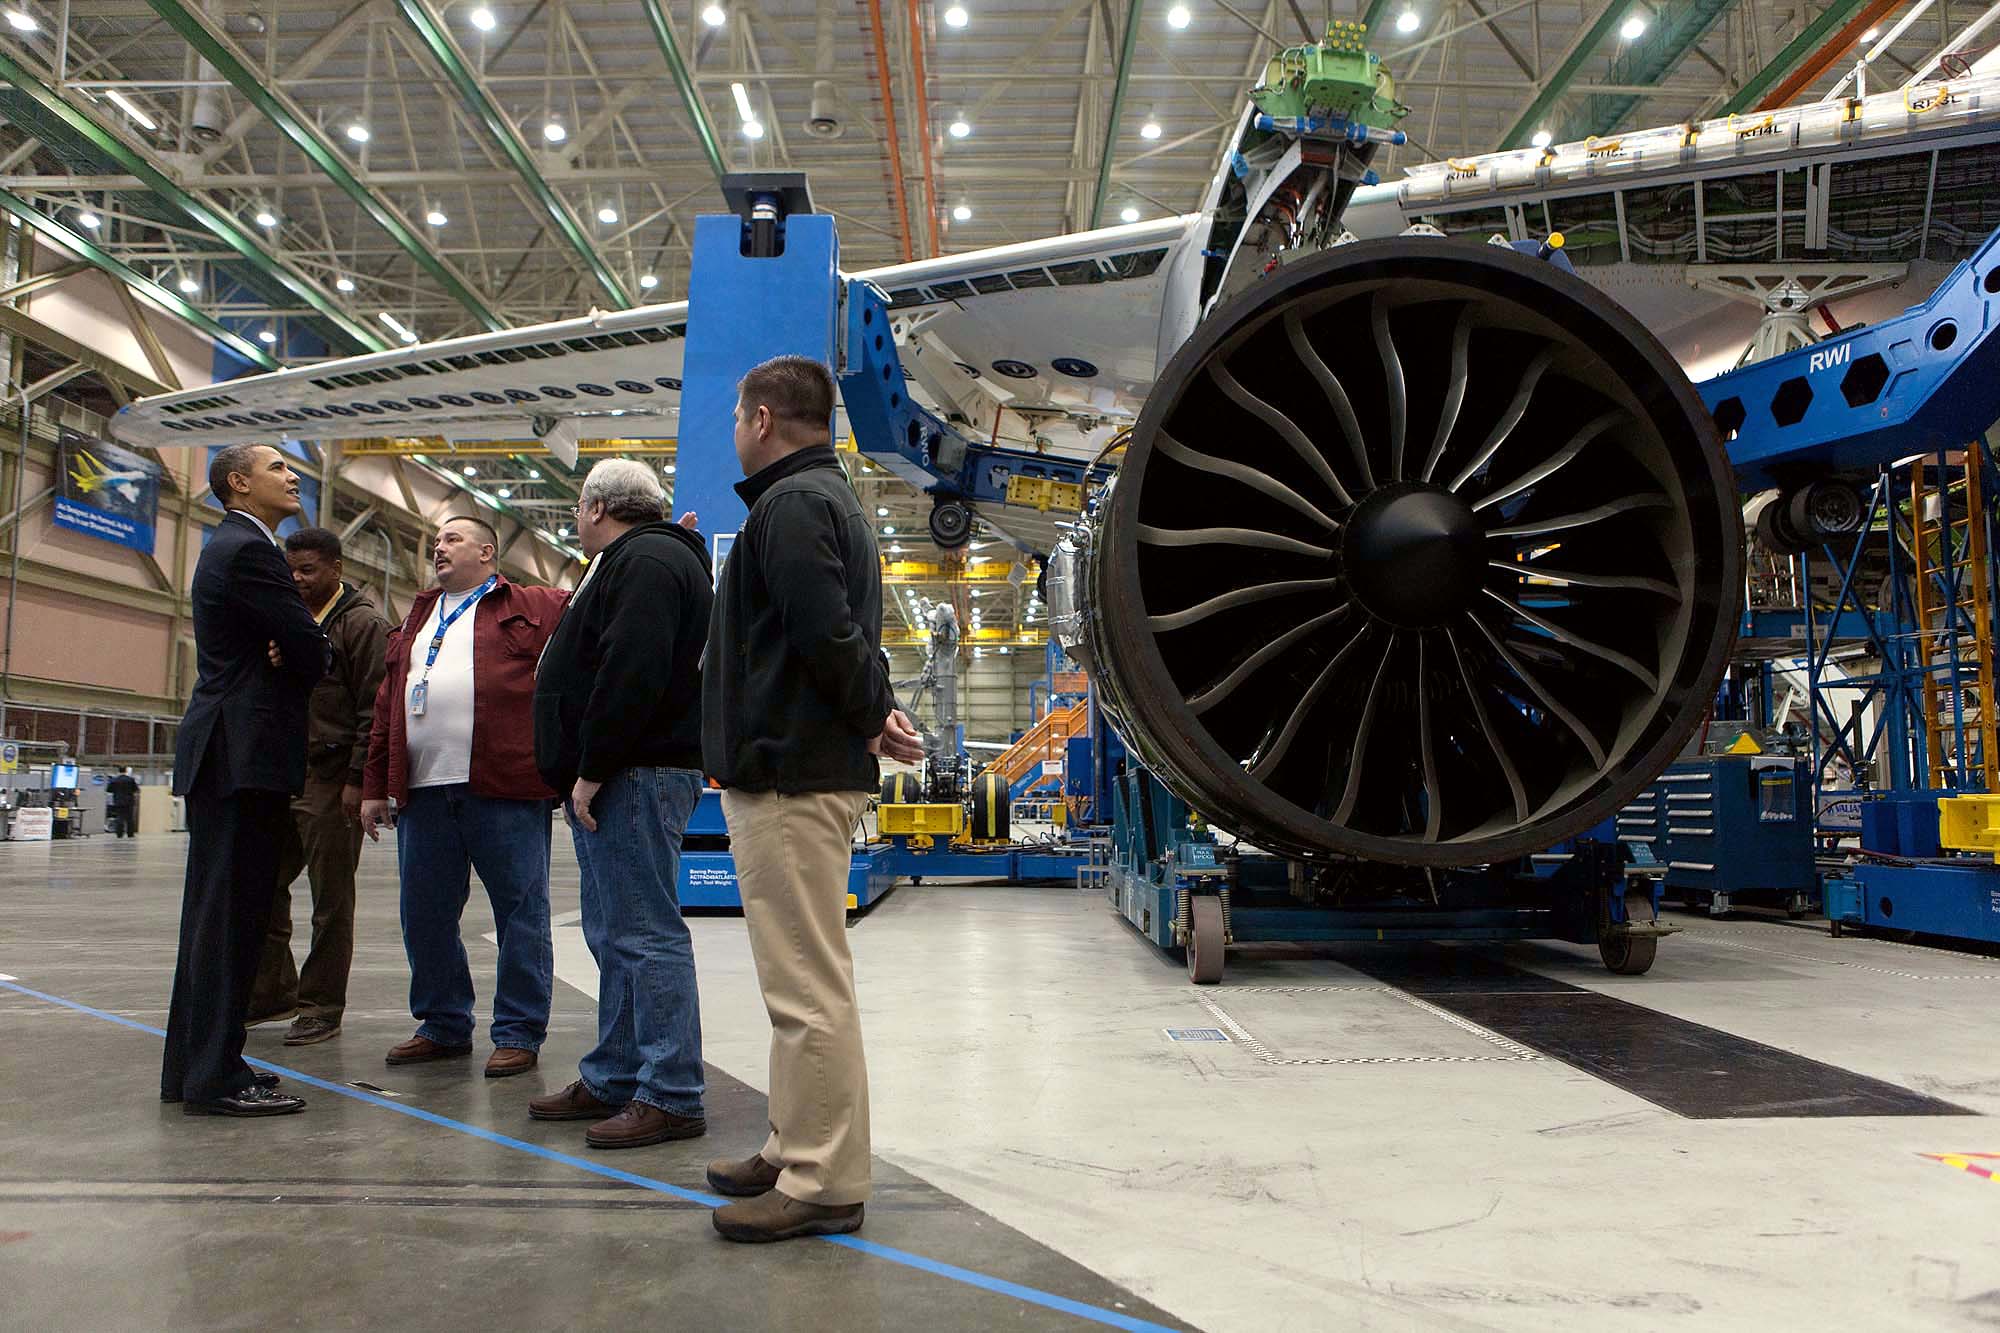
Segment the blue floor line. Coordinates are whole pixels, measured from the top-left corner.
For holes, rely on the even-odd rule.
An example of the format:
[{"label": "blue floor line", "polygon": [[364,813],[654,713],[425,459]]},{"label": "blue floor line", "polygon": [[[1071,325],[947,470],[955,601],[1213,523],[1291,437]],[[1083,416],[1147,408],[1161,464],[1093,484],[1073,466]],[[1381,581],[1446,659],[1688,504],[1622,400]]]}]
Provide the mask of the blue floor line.
[{"label": "blue floor line", "polygon": [[[727,1203],[725,1199],[591,1161],[473,1125],[346,1085],[332,1082],[259,1059],[246,1057],[248,1063],[305,1085],[330,1092],[499,1145],[668,1196],[713,1207]],[[1131,1333],[1171,1333],[1165,1326],[850,1235],[815,1238],[835,1245],[959,1283]],[[11,981],[0,981],[1,988],[161,1038],[164,1030]]]}]

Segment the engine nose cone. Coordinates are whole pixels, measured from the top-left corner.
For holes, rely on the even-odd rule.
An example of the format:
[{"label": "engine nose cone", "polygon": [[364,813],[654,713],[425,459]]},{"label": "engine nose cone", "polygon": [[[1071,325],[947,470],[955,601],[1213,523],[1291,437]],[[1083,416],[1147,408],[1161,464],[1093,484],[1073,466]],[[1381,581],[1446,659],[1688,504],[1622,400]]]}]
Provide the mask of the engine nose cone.
[{"label": "engine nose cone", "polygon": [[1486,560],[1484,526],[1469,505],[1443,489],[1413,482],[1379,488],[1361,503],[1347,521],[1342,545],[1344,570],[1355,599],[1375,617],[1399,628],[1420,629],[1441,625],[1472,604],[1481,586]]}]

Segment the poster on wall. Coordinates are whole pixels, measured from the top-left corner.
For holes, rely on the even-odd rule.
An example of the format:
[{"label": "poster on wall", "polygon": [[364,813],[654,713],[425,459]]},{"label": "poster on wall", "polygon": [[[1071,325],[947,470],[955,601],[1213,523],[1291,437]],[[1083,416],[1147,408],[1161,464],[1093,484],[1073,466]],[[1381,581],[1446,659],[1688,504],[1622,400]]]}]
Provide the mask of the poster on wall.
[{"label": "poster on wall", "polygon": [[55,525],[151,554],[154,548],[161,469],[157,463],[107,441],[64,427],[60,433],[57,454],[58,475],[53,518]]}]

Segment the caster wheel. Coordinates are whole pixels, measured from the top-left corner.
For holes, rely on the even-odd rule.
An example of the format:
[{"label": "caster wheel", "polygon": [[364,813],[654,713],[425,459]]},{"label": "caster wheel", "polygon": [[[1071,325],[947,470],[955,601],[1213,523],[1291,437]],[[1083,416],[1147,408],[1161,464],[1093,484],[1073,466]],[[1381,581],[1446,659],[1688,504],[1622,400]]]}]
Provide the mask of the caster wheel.
[{"label": "caster wheel", "polygon": [[1215,984],[1221,980],[1225,959],[1224,927],[1220,900],[1212,896],[1195,896],[1191,903],[1192,928],[1186,954],[1190,980],[1196,984]]},{"label": "caster wheel", "polygon": [[936,504],[930,514],[928,524],[930,535],[939,547],[949,550],[965,546],[971,538],[973,519],[972,511],[962,503],[952,499]]},{"label": "caster wheel", "polygon": [[[1648,971],[1656,960],[1658,937],[1639,937],[1607,931],[1599,939],[1600,957],[1609,971],[1623,975],[1640,975]],[[1642,891],[1627,893],[1625,900],[1627,920],[1637,923],[1652,923],[1656,917],[1650,893]]]}]

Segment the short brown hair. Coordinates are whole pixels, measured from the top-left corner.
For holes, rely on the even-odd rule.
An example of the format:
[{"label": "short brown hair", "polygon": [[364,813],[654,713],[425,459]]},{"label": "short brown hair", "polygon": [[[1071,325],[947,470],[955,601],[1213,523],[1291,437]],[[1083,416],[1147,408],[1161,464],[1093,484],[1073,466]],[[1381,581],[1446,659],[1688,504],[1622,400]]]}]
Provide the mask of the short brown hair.
[{"label": "short brown hair", "polygon": [[738,394],[743,404],[752,409],[763,405],[776,418],[807,424],[830,432],[836,391],[833,375],[825,364],[812,358],[798,355],[781,355],[757,365],[737,383]]}]

